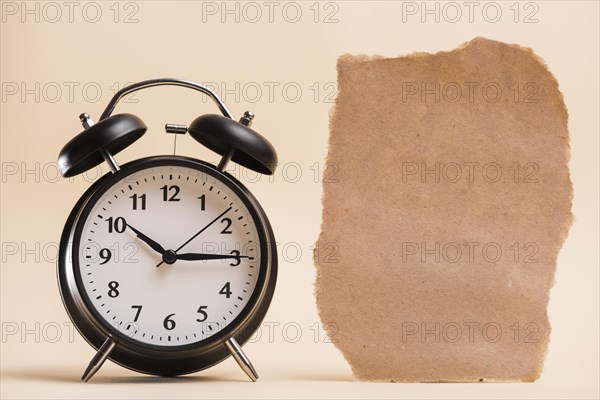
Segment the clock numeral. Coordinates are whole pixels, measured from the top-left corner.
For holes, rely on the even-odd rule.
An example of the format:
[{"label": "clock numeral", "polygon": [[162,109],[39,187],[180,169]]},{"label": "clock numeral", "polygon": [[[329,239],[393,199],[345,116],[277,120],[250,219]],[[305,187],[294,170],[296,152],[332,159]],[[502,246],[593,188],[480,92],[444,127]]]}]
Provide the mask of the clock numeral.
[{"label": "clock numeral", "polygon": [[117,217],[117,218],[113,220],[113,217],[110,217],[105,220],[108,222],[108,232],[112,234],[113,230],[118,233],[123,233],[125,230],[127,225],[125,219],[122,217]]},{"label": "clock numeral", "polygon": [[229,253],[232,255],[236,257],[234,261],[235,262],[230,263],[230,266],[234,267],[239,265],[241,263],[240,252],[237,250],[233,250]]},{"label": "clock numeral", "polygon": [[204,194],[198,197],[198,198],[200,201],[201,206],[201,210],[204,211],[205,209],[205,204],[206,198],[205,200],[205,196]]},{"label": "clock numeral", "polygon": [[208,315],[206,311],[205,310],[209,306],[200,306],[197,312],[198,313],[201,315],[201,318],[196,319],[197,322],[203,322],[207,320],[208,319]]},{"label": "clock numeral", "polygon": [[131,196],[128,197],[132,199],[132,206],[133,210],[137,210],[138,208],[138,198],[140,202],[140,206],[141,210],[146,210],[146,194],[139,195],[135,194]]},{"label": "clock numeral", "polygon": [[170,314],[164,319],[163,324],[164,328],[167,330],[173,330],[176,326],[175,320],[169,319],[175,315],[175,313],[172,314]]},{"label": "clock numeral", "polygon": [[109,262],[112,256],[112,254],[111,250],[107,248],[104,248],[100,250],[99,255],[104,261],[99,264],[102,265],[103,265]]},{"label": "clock numeral", "polygon": [[142,309],[142,306],[140,305],[132,305],[131,308],[133,309],[137,309],[133,322],[137,322],[138,319]]},{"label": "clock numeral", "polygon": [[112,298],[119,296],[119,292],[117,289],[119,285],[120,284],[116,281],[112,281],[108,283],[108,286],[110,290],[108,292],[108,296]]},{"label": "clock numeral", "polygon": [[232,220],[229,218],[223,218],[220,222],[226,224],[225,228],[221,231],[221,234],[232,234],[232,230],[231,232],[229,229],[232,224]]},{"label": "clock numeral", "polygon": [[[179,186],[175,185],[171,185],[171,186],[164,185],[164,186],[160,188],[163,192],[163,201],[179,201],[181,200],[177,197],[180,191],[180,190]],[[169,192],[173,192],[173,193],[170,197],[168,196]]]},{"label": "clock numeral", "polygon": [[230,297],[232,293],[230,289],[230,282],[227,282],[219,292],[219,294],[222,294],[226,296],[226,298],[230,298]]}]

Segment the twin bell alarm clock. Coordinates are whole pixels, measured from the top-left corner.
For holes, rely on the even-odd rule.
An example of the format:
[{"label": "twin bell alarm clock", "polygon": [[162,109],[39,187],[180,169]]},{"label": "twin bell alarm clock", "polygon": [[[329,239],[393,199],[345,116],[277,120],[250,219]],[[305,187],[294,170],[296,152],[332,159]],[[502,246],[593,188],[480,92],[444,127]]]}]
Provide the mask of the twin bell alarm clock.
[{"label": "twin bell alarm clock", "polygon": [[[130,85],[117,92],[95,124],[87,114],[80,115],[84,130],[65,145],[60,152],[58,162],[63,177],[72,177],[106,162],[111,171],[94,183],[77,202],[68,218],[61,237],[57,267],[60,292],[67,312],[80,333],[97,351],[81,379],[87,382],[107,359],[132,370],[148,374],[172,376],[203,370],[232,356],[253,382],[259,377],[241,347],[259,327],[272,299],[277,275],[277,259],[274,235],[267,217],[257,200],[239,181],[224,171],[227,164],[233,162],[263,174],[274,174],[278,156],[270,142],[251,128],[253,114],[248,112],[237,122],[216,94],[207,87],[189,81],[174,79],[155,79]],[[190,125],[166,124],[166,132],[175,135],[188,134],[198,142],[221,156],[219,165],[184,156],[151,156],[119,165],[114,157],[145,134],[147,127],[139,117],[126,113],[112,115],[115,107],[124,96],[135,91],[161,85],[172,85],[196,90],[210,97],[218,106],[222,115],[210,114],[199,116]]]}]

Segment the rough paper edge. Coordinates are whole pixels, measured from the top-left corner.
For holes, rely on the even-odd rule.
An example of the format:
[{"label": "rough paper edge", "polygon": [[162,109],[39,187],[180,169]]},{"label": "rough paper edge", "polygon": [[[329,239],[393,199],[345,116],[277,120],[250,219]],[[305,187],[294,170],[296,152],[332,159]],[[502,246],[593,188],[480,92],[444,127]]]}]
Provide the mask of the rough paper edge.
[{"label": "rough paper edge", "polygon": [[[340,69],[344,63],[357,61],[363,63],[374,61],[384,61],[405,58],[421,58],[427,56],[433,56],[461,51],[472,45],[481,41],[492,42],[524,51],[530,55],[549,73],[552,80],[555,84],[564,109],[567,128],[567,142],[565,158],[571,192],[569,202],[570,218],[564,229],[559,235],[561,243],[556,256],[554,268],[552,272],[552,281],[548,290],[548,301],[546,305],[546,315],[549,325],[548,341],[540,362],[540,367],[535,375],[518,380],[502,380],[482,379],[470,381],[466,380],[406,381],[384,380],[377,380],[361,378],[337,343],[332,342],[351,368],[353,379],[361,381],[377,382],[432,383],[458,383],[495,382],[500,383],[521,382],[525,383],[534,382],[541,377],[551,341],[552,325],[548,310],[552,291],[556,283],[555,277],[558,266],[558,259],[568,237],[569,232],[575,220],[575,216],[572,211],[574,195],[574,188],[570,172],[571,150],[571,132],[569,128],[569,113],[565,98],[558,81],[546,62],[542,57],[535,53],[533,49],[516,43],[507,43],[479,36],[469,41],[464,42],[452,50],[441,50],[434,53],[424,52],[414,52],[394,57],[388,57],[380,55],[370,55],[362,54],[354,55],[346,53],[339,56],[336,63],[337,79],[339,83]],[[336,334],[332,328],[328,328],[331,321],[325,321],[321,313],[321,309],[318,304],[318,292],[317,288],[320,275],[316,247],[313,251],[314,266],[316,270],[316,276],[313,285],[313,292],[319,318],[327,334],[331,335]],[[324,165],[328,165],[330,161],[331,134],[337,109],[337,99],[329,111],[328,128],[327,156]],[[324,220],[325,210],[322,206],[320,228],[317,243],[321,241],[324,231]],[[322,184],[321,205],[324,206],[326,194]],[[344,88],[339,87],[337,96],[339,97]]]}]

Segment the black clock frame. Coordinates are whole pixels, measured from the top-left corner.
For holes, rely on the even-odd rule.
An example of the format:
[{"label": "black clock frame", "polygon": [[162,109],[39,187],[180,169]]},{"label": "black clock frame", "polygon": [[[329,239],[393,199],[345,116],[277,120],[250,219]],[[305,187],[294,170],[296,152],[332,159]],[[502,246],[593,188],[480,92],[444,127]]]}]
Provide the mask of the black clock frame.
[{"label": "black clock frame", "polygon": [[[193,373],[210,367],[226,359],[231,355],[224,342],[233,336],[242,346],[258,328],[267,311],[274,293],[277,274],[277,254],[274,236],[268,219],[255,197],[234,177],[210,164],[193,158],[178,156],[155,156],[139,159],[123,165],[119,171],[105,175],[92,185],[81,197],[69,215],[61,237],[57,266],[59,289],[66,309],[73,323],[81,334],[95,349],[99,349],[107,338],[112,338],[117,345],[108,358],[126,368],[143,373],[169,376]],[[222,182],[239,196],[249,211],[256,226],[259,237],[261,253],[259,275],[255,289],[245,307],[235,319],[219,332],[203,340],[189,344],[178,346],[161,346],[143,343],[128,336],[108,323],[100,316],[88,297],[81,280],[79,264],[80,239],[83,225],[92,208],[104,193],[115,184],[130,175],[141,170],[160,166],[179,166],[191,168],[210,175]]]}]

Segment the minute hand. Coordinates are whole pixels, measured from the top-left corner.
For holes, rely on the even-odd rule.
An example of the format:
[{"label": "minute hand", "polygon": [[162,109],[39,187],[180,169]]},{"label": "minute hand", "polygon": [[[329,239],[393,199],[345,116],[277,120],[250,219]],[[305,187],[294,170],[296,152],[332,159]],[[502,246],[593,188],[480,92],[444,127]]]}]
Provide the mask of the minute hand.
[{"label": "minute hand", "polygon": [[185,253],[183,254],[178,254],[177,257],[178,260],[186,260],[190,261],[199,260],[206,260],[227,259],[235,259],[248,258],[248,256],[232,255],[213,254],[193,253]]}]

